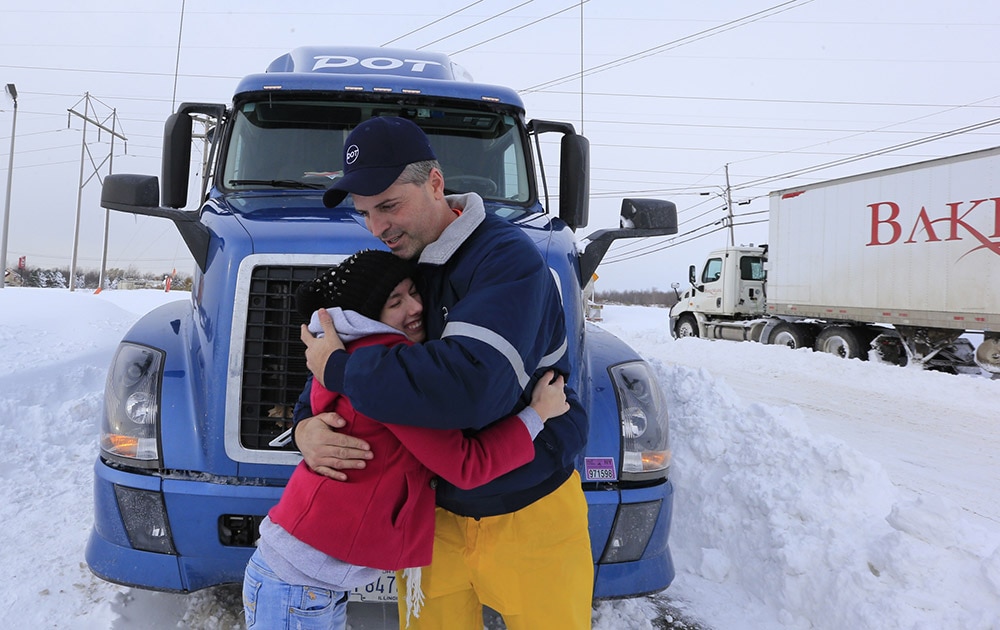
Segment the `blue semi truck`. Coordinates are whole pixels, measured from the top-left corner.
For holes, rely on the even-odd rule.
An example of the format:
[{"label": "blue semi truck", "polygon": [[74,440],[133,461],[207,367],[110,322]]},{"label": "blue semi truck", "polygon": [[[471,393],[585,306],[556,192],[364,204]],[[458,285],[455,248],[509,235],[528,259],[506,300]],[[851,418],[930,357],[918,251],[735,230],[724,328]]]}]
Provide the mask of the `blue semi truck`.
[{"label": "blue semi truck", "polygon": [[[303,47],[277,58],[264,72],[241,79],[231,104],[183,103],[165,124],[161,177],[125,174],[108,175],[102,190],[102,206],[113,210],[172,219],[196,262],[191,299],[162,305],[139,320],[123,338],[108,372],[94,487],[95,521],[85,554],[92,572],[106,580],[135,587],[181,592],[240,581],[264,515],[276,501],[300,456],[288,441],[292,409],[308,375],[292,299],[297,285],[361,248],[382,247],[347,200],[334,210],[323,207],[321,195],[339,173],[343,142],[352,127],[373,116],[404,116],[425,129],[440,160],[450,192],[479,192],[488,210],[519,226],[537,244],[562,289],[573,370],[571,382],[589,412],[591,428],[586,452],[578,462],[588,503],[595,576],[595,598],[627,597],[664,590],[675,576],[668,544],[673,499],[667,409],[650,367],[624,342],[585,321],[582,290],[613,240],[676,233],[676,208],[667,200],[623,199],[621,228],[598,230],[582,239],[574,233],[588,222],[589,144],[570,124],[526,119],[522,99],[511,89],[475,83],[445,55],[385,48]],[[558,214],[550,210],[542,151],[559,152],[550,169],[558,171]],[[355,593],[357,600],[394,598],[391,576]],[[204,148],[199,173],[191,172],[194,147]],[[188,210],[190,183],[200,184],[200,195]]]}]

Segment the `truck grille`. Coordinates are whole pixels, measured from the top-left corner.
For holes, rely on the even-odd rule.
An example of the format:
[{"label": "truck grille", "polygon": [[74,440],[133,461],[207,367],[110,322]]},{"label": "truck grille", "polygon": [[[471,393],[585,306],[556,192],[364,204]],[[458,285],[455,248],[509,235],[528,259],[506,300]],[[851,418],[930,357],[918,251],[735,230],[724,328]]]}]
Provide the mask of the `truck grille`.
[{"label": "truck grille", "polygon": [[247,306],[240,413],[240,441],[243,448],[251,450],[293,450],[292,445],[270,447],[269,443],[291,427],[293,408],[304,387],[308,374],[304,354],[304,347],[300,339],[300,317],[295,313],[294,294],[301,283],[315,278],[326,266],[267,265],[254,268],[251,274]]}]

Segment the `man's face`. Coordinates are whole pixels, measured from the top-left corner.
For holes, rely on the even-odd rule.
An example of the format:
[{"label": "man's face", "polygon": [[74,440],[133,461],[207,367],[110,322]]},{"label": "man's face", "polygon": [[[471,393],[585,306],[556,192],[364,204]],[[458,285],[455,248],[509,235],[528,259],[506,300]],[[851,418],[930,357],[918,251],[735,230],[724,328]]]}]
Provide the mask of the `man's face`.
[{"label": "man's face", "polygon": [[416,259],[427,245],[437,240],[449,220],[450,211],[443,202],[443,179],[439,171],[433,170],[428,181],[423,184],[406,184],[396,183],[381,193],[373,196],[352,195],[355,208],[364,218],[368,229],[388,246],[393,253],[405,259]]}]

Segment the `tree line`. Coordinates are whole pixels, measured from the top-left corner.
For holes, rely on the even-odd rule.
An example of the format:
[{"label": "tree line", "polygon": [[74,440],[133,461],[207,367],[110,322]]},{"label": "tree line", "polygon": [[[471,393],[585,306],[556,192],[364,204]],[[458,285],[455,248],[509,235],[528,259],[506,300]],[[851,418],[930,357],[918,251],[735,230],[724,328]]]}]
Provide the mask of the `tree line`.
[{"label": "tree line", "polygon": [[[132,266],[126,269],[112,268],[106,270],[103,289],[134,288],[156,288],[163,289],[165,278],[171,277],[171,289],[191,291],[193,280],[189,274],[142,272]],[[43,268],[27,266],[23,269],[8,269],[9,274],[5,276],[5,283],[9,286],[17,286],[41,288],[68,288],[71,274],[68,267]],[[100,271],[91,269],[85,270],[78,268],[75,283],[76,288],[97,290],[100,280]]]},{"label": "tree line", "polygon": [[[670,307],[678,301],[677,295],[672,291],[662,291],[654,288],[643,290],[607,290],[595,291],[594,301],[603,304],[633,305]],[[7,269],[10,273],[5,280],[6,285],[45,288],[68,288],[70,273],[68,267],[56,268],[42,268],[29,266],[24,269]],[[170,273],[142,272],[132,266],[126,269],[114,268],[106,269],[104,289],[135,288],[164,288],[164,280]],[[79,288],[97,290],[100,278],[99,270],[78,270],[75,286]],[[192,290],[193,278],[188,274],[174,274],[171,281],[171,288],[188,291]]]},{"label": "tree line", "polygon": [[662,291],[654,288],[645,290],[628,290],[624,291],[608,290],[595,291],[594,301],[603,304],[654,306],[670,307],[679,300],[674,290]]}]

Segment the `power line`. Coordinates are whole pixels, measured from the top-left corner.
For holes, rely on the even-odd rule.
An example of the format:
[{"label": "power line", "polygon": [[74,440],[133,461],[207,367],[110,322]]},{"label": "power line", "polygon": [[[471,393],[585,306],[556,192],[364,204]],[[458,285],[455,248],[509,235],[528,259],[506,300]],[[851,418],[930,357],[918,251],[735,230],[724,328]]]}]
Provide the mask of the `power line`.
[{"label": "power line", "polygon": [[457,15],[474,6],[480,4],[486,0],[476,0],[476,1],[462,7],[448,14],[423,25],[417,28],[383,43],[382,46],[387,46],[416,33],[426,29],[456,15]]},{"label": "power line", "polygon": [[[734,102],[750,103],[808,105],[861,106],[892,107],[948,108],[957,107],[977,107],[995,109],[1000,107],[1000,105],[969,105],[918,103],[906,103],[871,101],[840,101],[800,99],[757,98],[735,97],[714,97],[704,96],[642,94],[605,92],[588,92],[587,96],[596,96],[635,99],[655,99]],[[575,96],[578,92],[570,91],[552,91],[546,90],[546,94]],[[977,103],[1000,98],[1000,94],[977,101]]]},{"label": "power line", "polygon": [[918,139],[836,160],[772,176],[749,181],[733,187],[737,189],[743,189],[770,183],[788,178],[854,162],[871,157],[877,156],[947,138],[995,125],[1000,123],[1000,117],[982,122]]},{"label": "power line", "polygon": [[528,93],[542,90],[549,87],[578,79],[581,74],[588,76],[627,64],[713,36],[784,12],[797,7],[789,6],[798,3],[802,5],[811,3],[815,0],[788,0],[788,1],[699,32],[602,64],[593,67],[582,72],[577,72],[545,82],[519,90],[519,93]]},{"label": "power line", "polygon": [[[50,71],[60,72],[106,74],[116,75],[135,76],[162,77],[173,78],[173,72],[130,71],[118,70],[105,70],[81,68],[36,66],[0,64],[0,68],[5,68],[21,70]],[[226,80],[230,81],[237,80],[243,77],[228,75],[184,74],[184,78],[196,78]]]},{"label": "power line", "polygon": [[175,110],[178,77],[179,71],[183,28],[186,0],[182,0],[181,4],[177,43],[176,47],[175,64],[173,75],[173,88],[171,104],[171,112]]},{"label": "power line", "polygon": [[[449,54],[456,55],[478,47],[490,42],[507,36],[513,33],[518,32],[566,12],[577,8],[591,0],[582,0],[570,6],[527,23],[521,26],[499,34],[470,46],[454,51]],[[534,0],[528,0],[528,1],[516,6],[504,13],[510,12],[527,4]],[[430,43],[429,45],[450,37],[449,36]],[[490,21],[486,19],[483,23]],[[574,77],[578,76],[575,73]]]},{"label": "power line", "polygon": [[[744,189],[861,160],[867,158],[934,141],[1000,123],[1000,118],[998,118],[942,133],[846,158],[793,171],[779,175],[762,178],[732,187],[736,189]],[[717,223],[706,224],[671,239],[665,245],[650,245],[614,256],[606,257],[603,264],[611,264],[621,262],[660,251],[669,247],[685,243],[706,236],[722,229],[731,229],[732,227],[750,225],[767,222],[767,218],[754,221],[736,223],[734,219],[730,225],[725,224],[704,234],[698,234],[698,232]],[[765,210],[751,213],[742,213],[738,216],[748,216],[752,214],[763,214]],[[679,241],[675,239],[683,237],[689,237]]]},{"label": "power line", "polygon": [[[701,228],[697,228],[686,233],[672,238],[669,242],[657,245],[649,245],[650,249],[640,254],[634,255],[616,257],[613,255],[607,256],[602,260],[602,264],[613,264],[630,260],[651,254],[659,252],[672,247],[696,240],[728,228],[728,226],[722,225],[702,234],[695,235],[695,233],[707,226]],[[738,227],[742,227],[755,224],[766,223],[766,219],[732,224]],[[684,240],[675,240],[679,238],[684,238]]]}]

